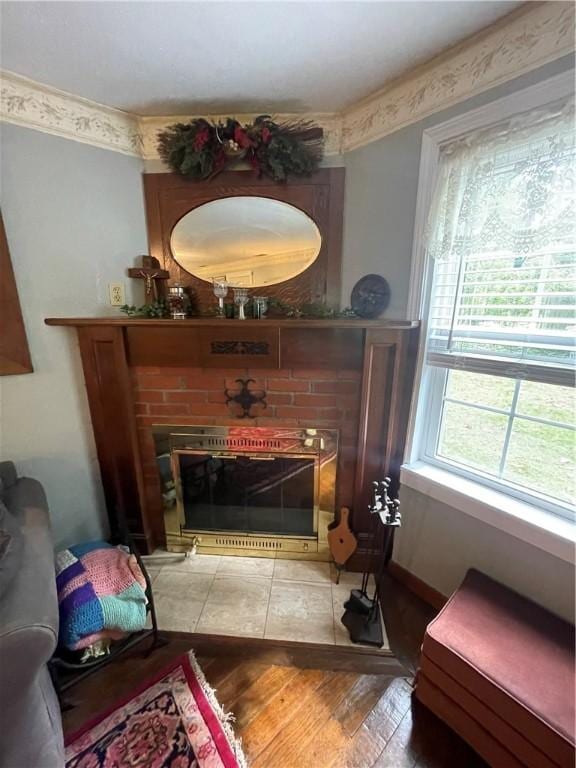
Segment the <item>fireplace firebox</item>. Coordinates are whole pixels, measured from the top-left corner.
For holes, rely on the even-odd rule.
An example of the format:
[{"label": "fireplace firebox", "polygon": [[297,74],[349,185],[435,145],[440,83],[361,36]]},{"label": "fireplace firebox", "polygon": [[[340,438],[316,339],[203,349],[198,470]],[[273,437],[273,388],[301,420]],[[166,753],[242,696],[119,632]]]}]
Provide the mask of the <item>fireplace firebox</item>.
[{"label": "fireplace firebox", "polygon": [[270,554],[303,553],[323,558],[328,556],[327,531],[335,511],[335,489],[338,434],[336,430],[301,428],[174,426],[159,425],[152,428],[162,489],[167,548],[173,552],[188,549],[194,541],[205,552]]}]

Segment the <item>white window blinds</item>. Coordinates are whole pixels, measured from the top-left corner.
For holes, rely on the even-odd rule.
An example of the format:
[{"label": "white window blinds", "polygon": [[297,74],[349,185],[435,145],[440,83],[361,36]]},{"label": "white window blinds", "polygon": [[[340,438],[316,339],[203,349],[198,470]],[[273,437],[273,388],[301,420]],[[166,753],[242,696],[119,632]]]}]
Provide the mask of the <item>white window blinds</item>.
[{"label": "white window blinds", "polygon": [[433,365],[563,384],[574,383],[576,313],[576,134],[574,126],[574,104],[572,99],[530,115],[517,117],[499,126],[467,136],[442,148],[438,179],[429,220],[428,250],[435,260],[428,328],[428,362]]}]

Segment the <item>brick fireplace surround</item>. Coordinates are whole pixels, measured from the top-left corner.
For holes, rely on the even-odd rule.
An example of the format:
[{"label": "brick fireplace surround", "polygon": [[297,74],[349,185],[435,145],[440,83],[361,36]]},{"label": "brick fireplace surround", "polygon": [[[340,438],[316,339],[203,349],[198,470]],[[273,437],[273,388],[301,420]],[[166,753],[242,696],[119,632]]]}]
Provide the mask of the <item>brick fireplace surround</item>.
[{"label": "brick fireplace surround", "polygon": [[[350,569],[362,569],[370,550],[371,517],[367,511],[373,481],[388,475],[392,478],[391,492],[396,494],[408,420],[418,342],[418,323],[403,321],[321,320],[273,320],[245,321],[197,320],[147,320],[127,318],[49,318],[46,324],[76,327],[105,497],[112,530],[123,519],[143,552],[150,552],[165,542],[160,486],[152,435],[152,425],[198,425],[323,428],[339,430],[339,449],[336,488],[336,513],[342,505],[352,508],[352,525],[360,543]],[[225,389],[238,390],[237,378],[253,378],[252,388],[266,391],[267,407],[254,406],[255,419],[238,419],[237,404],[226,404]]]},{"label": "brick fireplace surround", "polygon": [[[134,399],[147,508],[154,521],[163,521],[159,479],[151,427],[159,424],[331,428],[337,429],[340,435],[336,492],[337,506],[352,506],[357,449],[361,396],[361,372],[356,370],[288,369],[268,371],[251,369],[162,368],[146,366],[132,368]],[[238,390],[237,378],[254,379],[251,389],[266,391],[267,407],[254,406],[255,419],[232,418],[239,411],[235,404],[226,405],[224,389]],[[159,541],[164,532],[161,528],[154,532]]]}]

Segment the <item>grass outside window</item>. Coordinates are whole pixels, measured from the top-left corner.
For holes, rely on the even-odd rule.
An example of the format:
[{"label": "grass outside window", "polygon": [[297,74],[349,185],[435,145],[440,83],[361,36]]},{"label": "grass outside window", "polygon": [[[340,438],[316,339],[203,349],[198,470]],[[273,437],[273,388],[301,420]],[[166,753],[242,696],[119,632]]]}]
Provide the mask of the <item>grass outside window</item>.
[{"label": "grass outside window", "polygon": [[438,436],[433,452],[435,458],[448,461],[491,476],[504,484],[509,483],[565,504],[573,504],[576,498],[576,400],[574,388],[512,379],[464,371],[450,370],[446,374]]}]

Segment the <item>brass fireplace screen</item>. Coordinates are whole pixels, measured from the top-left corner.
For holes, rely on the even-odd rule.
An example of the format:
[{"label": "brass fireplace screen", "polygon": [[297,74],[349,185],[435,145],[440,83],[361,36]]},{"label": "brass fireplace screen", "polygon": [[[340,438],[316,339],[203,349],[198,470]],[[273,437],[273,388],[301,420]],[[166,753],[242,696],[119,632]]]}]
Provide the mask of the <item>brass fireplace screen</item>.
[{"label": "brass fireplace screen", "polygon": [[217,553],[258,554],[306,553],[322,557],[328,555],[327,530],[334,517],[338,434],[336,430],[293,428],[174,426],[153,426],[157,463],[161,481],[167,546],[170,551],[184,551],[196,543],[201,551]]}]

